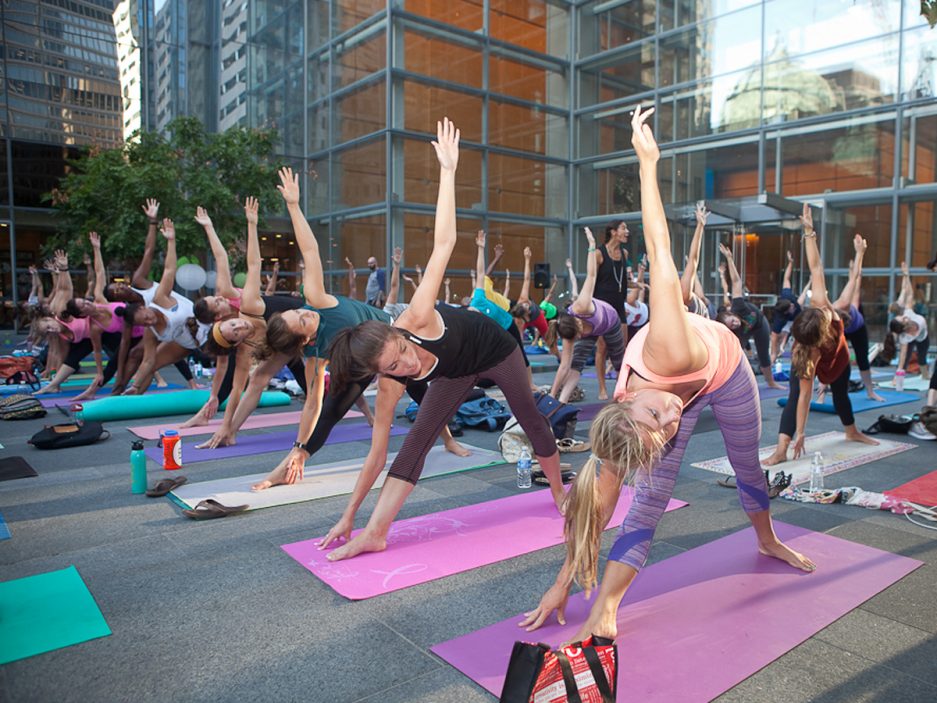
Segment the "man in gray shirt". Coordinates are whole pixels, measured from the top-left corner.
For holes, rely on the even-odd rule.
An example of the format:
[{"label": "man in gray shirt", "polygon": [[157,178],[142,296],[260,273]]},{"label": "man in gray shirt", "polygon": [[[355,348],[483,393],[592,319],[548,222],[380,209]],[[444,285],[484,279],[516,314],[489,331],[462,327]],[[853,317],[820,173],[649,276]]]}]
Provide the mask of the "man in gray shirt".
[{"label": "man in gray shirt", "polygon": [[367,264],[371,272],[369,275],[365,292],[366,300],[367,304],[380,308],[383,308],[385,302],[386,276],[386,270],[378,268],[378,263],[376,258],[372,256],[368,259]]}]

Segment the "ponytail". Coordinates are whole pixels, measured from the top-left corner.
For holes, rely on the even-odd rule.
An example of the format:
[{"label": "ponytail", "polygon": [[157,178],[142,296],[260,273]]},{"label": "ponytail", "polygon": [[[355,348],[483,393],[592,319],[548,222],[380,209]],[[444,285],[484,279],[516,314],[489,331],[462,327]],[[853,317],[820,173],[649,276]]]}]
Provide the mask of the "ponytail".
[{"label": "ponytail", "polygon": [[329,361],[330,385],[330,393],[337,396],[353,383],[366,379],[377,373],[376,362],[388,340],[396,337],[403,338],[400,331],[383,322],[370,320],[353,327],[343,329],[334,336],[325,356]]},{"label": "ponytail", "polygon": [[134,321],[136,314],[139,310],[143,309],[144,305],[137,303],[128,303],[123,306],[115,308],[115,314],[124,319],[124,323],[126,327],[130,327],[134,326]]},{"label": "ponytail", "polygon": [[577,475],[566,499],[564,531],[568,562],[571,568],[570,576],[586,590],[591,591],[597,583],[600,539],[605,527],[604,515],[598,489],[597,473],[601,470],[602,463],[593,453]]}]

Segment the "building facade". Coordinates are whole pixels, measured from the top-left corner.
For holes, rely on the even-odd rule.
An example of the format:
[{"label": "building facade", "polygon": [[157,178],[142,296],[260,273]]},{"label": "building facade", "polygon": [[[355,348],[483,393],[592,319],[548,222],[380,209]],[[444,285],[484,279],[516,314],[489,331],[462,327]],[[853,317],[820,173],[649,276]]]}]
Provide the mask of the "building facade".
[{"label": "building facade", "polygon": [[336,0],[328,1],[250,0],[248,4],[247,109],[249,124],[278,127],[283,155],[303,174],[306,211],[328,253],[326,259],[338,282],[347,255],[360,267],[370,253],[384,261],[394,245],[404,247],[406,267],[425,263],[430,251],[437,177],[434,153],[428,143],[437,119],[448,114],[463,131],[457,202],[460,243],[452,259],[453,289],[464,296],[474,255],[471,239],[480,227],[505,244],[507,269],[521,271],[523,247],[561,272],[566,256],[580,262],[586,248],[580,227],[600,228],[612,218],[625,219],[632,231],[632,259],[641,253],[637,166],[630,144],[629,114],[635,103],[655,107],[654,128],[662,147],[661,188],[672,223],[676,259],[681,259],[690,235],[693,204],[704,199],[715,212],[701,261],[707,292],[716,293],[717,243],[732,243],[752,294],[776,295],[787,249],[799,256],[797,210],[803,200],[822,209],[822,246],[834,293],[845,281],[854,231],[870,240],[863,289],[871,323],[882,328],[900,260],[909,260],[921,298],[932,303],[931,277],[924,267],[937,250],[935,155],[937,148],[937,30],[929,29],[916,0],[596,0],[581,2],[538,0]]}]

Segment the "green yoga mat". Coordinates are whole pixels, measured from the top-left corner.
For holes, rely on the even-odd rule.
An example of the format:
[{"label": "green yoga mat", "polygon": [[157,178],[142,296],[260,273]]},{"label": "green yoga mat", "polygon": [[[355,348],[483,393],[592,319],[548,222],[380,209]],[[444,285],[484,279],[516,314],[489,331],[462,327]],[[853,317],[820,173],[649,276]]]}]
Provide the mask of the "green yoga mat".
[{"label": "green yoga mat", "polygon": [[[83,404],[83,410],[75,413],[76,419],[101,422],[196,413],[209,398],[209,390],[182,390],[175,392],[129,396],[106,397]],[[273,407],[289,405],[292,400],[288,394],[278,391],[264,391],[261,395],[258,407]],[[225,403],[220,408],[224,409]]]},{"label": "green yoga mat", "polygon": [[86,641],[110,635],[111,631],[93,598],[75,567],[71,566],[65,569],[0,583],[0,665]]}]

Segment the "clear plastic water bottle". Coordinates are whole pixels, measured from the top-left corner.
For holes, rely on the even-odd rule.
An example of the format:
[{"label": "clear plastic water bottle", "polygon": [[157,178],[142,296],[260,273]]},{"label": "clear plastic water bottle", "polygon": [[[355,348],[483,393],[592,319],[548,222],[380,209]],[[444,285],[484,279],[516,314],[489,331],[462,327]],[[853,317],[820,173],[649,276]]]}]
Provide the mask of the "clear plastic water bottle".
[{"label": "clear plastic water bottle", "polygon": [[532,460],[526,446],[522,448],[520,456],[517,463],[517,486],[520,488],[530,488],[532,484],[531,479],[531,470]]},{"label": "clear plastic water bottle", "polygon": [[893,381],[895,389],[900,392],[903,391],[904,384],[906,376],[906,370],[900,369],[895,372],[894,381]]},{"label": "clear plastic water bottle", "polygon": [[781,360],[778,358],[775,363],[773,372],[776,378],[782,374],[783,369]]},{"label": "clear plastic water bottle", "polygon": [[815,493],[824,490],[824,474],[825,462],[820,451],[814,453],[811,469],[809,489],[810,493]]}]

